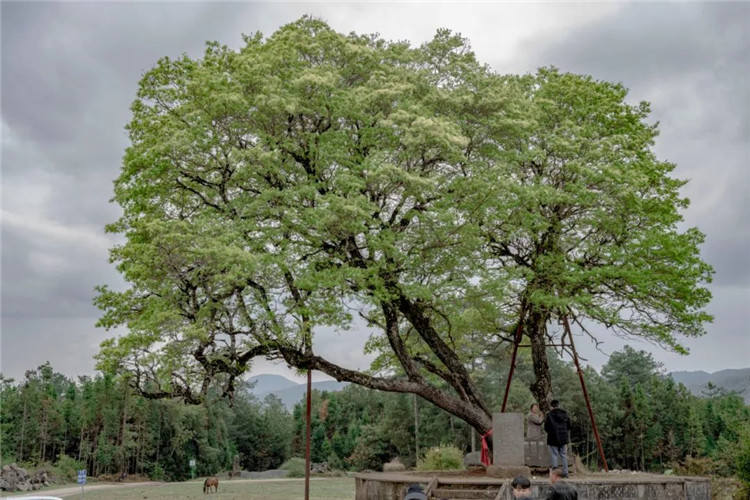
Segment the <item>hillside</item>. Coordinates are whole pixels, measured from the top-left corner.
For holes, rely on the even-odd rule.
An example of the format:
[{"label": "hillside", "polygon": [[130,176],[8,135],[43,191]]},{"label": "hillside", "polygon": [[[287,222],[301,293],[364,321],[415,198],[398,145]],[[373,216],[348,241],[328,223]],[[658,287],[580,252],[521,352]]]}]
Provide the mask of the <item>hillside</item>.
[{"label": "hillside", "polygon": [[728,392],[735,392],[742,396],[746,404],[750,404],[750,368],[743,369],[732,369],[722,370],[711,374],[703,371],[680,371],[669,373],[676,382],[684,384],[692,393],[700,396],[704,395],[705,387],[709,382],[723,389]]},{"label": "hillside", "polygon": [[[269,394],[273,394],[278,397],[287,408],[291,410],[304,396],[306,391],[306,383],[299,384],[284,377],[277,375],[262,374],[249,378],[250,382],[256,382],[250,392],[261,400]],[[332,381],[313,382],[312,386],[313,390],[333,392],[340,391],[349,384],[345,382]]]},{"label": "hillside", "polygon": [[252,393],[257,396],[269,393],[273,393],[294,387],[299,384],[280,375],[262,374],[263,375],[252,376],[249,381],[253,386]]}]

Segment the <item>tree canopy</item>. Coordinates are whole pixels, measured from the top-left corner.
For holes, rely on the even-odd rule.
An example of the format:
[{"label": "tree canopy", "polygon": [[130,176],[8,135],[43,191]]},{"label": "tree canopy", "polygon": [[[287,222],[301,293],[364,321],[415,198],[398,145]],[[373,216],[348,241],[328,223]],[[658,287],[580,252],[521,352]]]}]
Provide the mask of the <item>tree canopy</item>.
[{"label": "tree canopy", "polygon": [[[657,159],[651,149],[658,130],[647,122],[648,104],[628,105],[623,86],[546,68],[531,76],[499,75],[477,62],[466,40],[444,29],[421,47],[353,34],[341,36],[321,21],[305,17],[267,37],[248,35],[239,51],[210,42],[202,58],[163,59],[142,77],[128,130],[131,140],[113,196],[124,215],[107,229],[125,238],[110,254],[130,286],[124,293],[101,287],[96,302],[103,311],[101,327],[127,326],[128,334],[104,342],[99,357],[101,369],[131,372],[133,385],[148,397],[179,396],[196,403],[215,385],[228,395],[254,357],[264,356],[379,390],[415,393],[484,432],[491,426],[491,410],[471,374],[470,366],[483,363],[495,347],[508,340],[519,320],[532,345],[536,380],[530,389],[544,408],[550,400],[551,386],[545,347],[563,316],[581,327],[597,322],[619,335],[640,337],[684,353],[678,337],[703,335],[712,269],[699,258],[700,231],[677,228],[687,201],[678,194],[683,182],[669,176],[675,165]],[[357,315],[375,330],[366,347],[379,354],[370,372],[334,364],[316,353],[314,338],[318,326],[351,329]]]}]

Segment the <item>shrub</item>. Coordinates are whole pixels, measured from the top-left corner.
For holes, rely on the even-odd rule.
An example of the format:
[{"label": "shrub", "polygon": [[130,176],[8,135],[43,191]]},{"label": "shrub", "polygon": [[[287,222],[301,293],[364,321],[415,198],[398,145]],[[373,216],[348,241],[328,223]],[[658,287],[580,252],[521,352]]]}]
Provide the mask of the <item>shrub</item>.
[{"label": "shrub", "polygon": [[439,446],[431,448],[427,451],[423,460],[418,463],[417,470],[458,470],[463,469],[463,454],[461,450],[454,446]]},{"label": "shrub", "polygon": [[282,464],[280,468],[288,472],[287,477],[305,477],[305,459],[298,457],[294,457],[289,459]]},{"label": "shrub", "polygon": [[54,474],[58,477],[70,481],[77,480],[77,471],[85,468],[85,464],[65,454],[61,453],[58,457],[57,461],[54,467]]},{"label": "shrub", "polygon": [[167,479],[166,471],[162,465],[158,463],[154,463],[150,468],[148,475],[151,480],[156,480],[158,481]]},{"label": "shrub", "polygon": [[715,500],[745,500],[749,497],[743,495],[742,486],[741,482],[732,478],[717,478],[715,477],[711,479],[711,498]]},{"label": "shrub", "polygon": [[342,470],[346,467],[343,461],[335,452],[331,452],[328,457],[327,461],[331,469],[336,470]]},{"label": "shrub", "polygon": [[673,464],[674,474],[686,476],[701,476],[705,477],[716,476],[721,476],[717,471],[722,468],[723,464],[709,457],[693,457],[689,455],[681,462]]}]

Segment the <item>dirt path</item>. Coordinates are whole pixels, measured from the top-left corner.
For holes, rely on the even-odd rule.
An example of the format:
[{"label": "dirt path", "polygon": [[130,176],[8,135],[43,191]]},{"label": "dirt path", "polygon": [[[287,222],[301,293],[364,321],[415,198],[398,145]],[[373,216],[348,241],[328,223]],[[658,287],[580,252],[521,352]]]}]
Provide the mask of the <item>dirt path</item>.
[{"label": "dirt path", "polygon": [[[13,493],[12,496],[4,495],[3,498],[12,498],[37,495],[42,496],[49,496],[70,497],[81,494],[81,486],[70,486],[62,488]],[[134,482],[132,483],[110,483],[86,485],[83,491],[92,491],[115,488],[131,487],[148,486],[148,485],[155,486],[166,484],[162,482]]]}]

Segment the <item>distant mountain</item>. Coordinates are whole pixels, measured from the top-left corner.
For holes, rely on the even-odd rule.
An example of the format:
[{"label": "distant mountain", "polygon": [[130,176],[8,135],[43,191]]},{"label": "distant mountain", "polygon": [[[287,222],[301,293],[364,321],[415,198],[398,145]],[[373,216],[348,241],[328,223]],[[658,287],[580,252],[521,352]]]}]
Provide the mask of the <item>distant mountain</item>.
[{"label": "distant mountain", "polygon": [[258,396],[263,394],[272,393],[294,387],[300,384],[279,375],[265,374],[254,376],[249,379],[249,383],[254,383],[253,389],[251,391],[254,395]]},{"label": "distant mountain", "polygon": [[[257,382],[250,392],[261,400],[265,398],[268,394],[273,394],[279,398],[288,409],[292,409],[296,403],[302,400],[306,392],[306,383],[299,384],[282,376],[264,374],[250,377],[249,382]],[[340,391],[349,384],[347,382],[327,381],[313,382],[312,387],[313,390],[332,392]]]},{"label": "distant mountain", "polygon": [[701,396],[705,388],[706,384],[710,382],[716,386],[722,388],[728,392],[735,392],[742,396],[746,404],[750,404],[750,368],[743,369],[731,369],[723,370],[710,374],[704,371],[680,371],[669,373],[676,382],[684,384],[692,393]]}]

